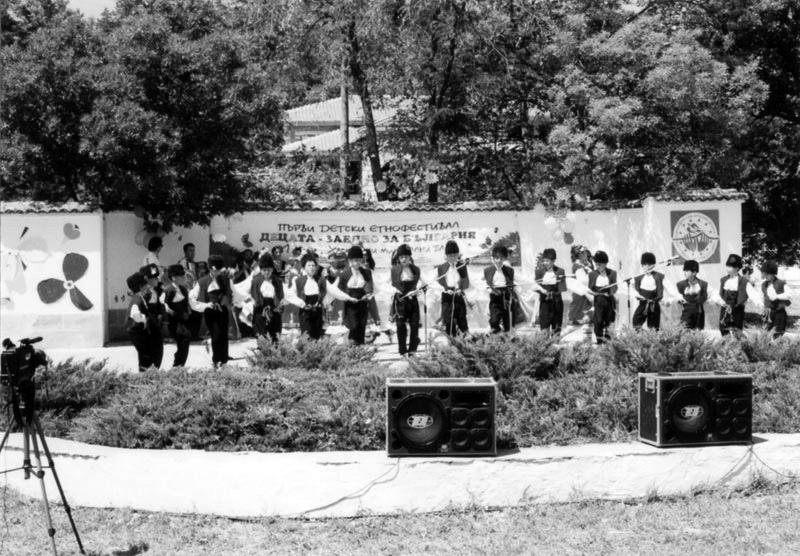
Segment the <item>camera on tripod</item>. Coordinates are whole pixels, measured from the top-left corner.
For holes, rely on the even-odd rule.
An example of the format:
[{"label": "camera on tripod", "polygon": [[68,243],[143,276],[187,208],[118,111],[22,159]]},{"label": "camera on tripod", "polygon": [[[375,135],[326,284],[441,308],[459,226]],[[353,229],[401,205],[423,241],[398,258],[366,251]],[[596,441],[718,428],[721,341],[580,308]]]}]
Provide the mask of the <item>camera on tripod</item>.
[{"label": "camera on tripod", "polygon": [[[35,476],[40,482],[48,534],[53,554],[57,555],[55,540],[55,529],[52,522],[44,481],[45,469],[51,470],[65,510],[77,542],[81,554],[86,554],[72,516],[72,512],[64,493],[47,442],[35,411],[35,389],[34,374],[39,367],[47,367],[47,357],[44,351],[35,349],[32,345],[41,341],[41,337],[20,339],[18,346],[6,338],[2,343],[3,350],[0,359],[0,386],[6,388],[7,406],[22,431],[23,441],[23,467],[3,471],[23,470],[25,479]],[[4,449],[12,431],[13,425],[12,417],[9,416],[8,427],[0,441],[0,453]],[[47,460],[47,466],[42,466],[39,448],[40,441]]]},{"label": "camera on tripod", "polygon": [[7,338],[2,341],[3,352],[0,356],[0,385],[7,387],[7,396],[10,400],[15,417],[21,426],[23,415],[27,420],[32,413],[34,407],[35,389],[34,377],[36,369],[42,366],[47,367],[47,357],[44,351],[35,349],[32,345],[41,341],[42,337],[20,339],[18,346]]}]

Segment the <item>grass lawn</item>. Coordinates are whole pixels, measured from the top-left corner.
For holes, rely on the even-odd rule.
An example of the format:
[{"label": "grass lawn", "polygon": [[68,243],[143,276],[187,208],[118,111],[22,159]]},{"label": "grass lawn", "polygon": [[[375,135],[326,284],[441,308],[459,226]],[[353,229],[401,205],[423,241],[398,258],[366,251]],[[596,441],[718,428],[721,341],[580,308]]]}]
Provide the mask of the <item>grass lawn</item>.
[{"label": "grass lawn", "polygon": [[[756,480],[749,489],[732,493],[716,491],[702,492],[686,497],[625,501],[597,501],[494,510],[453,511],[430,514],[303,521],[286,519],[234,520],[206,516],[157,514],[120,509],[73,508],[73,513],[87,553],[124,555],[147,554],[442,554],[592,553],[731,554],[754,553],[787,554],[800,552],[800,482],[777,484]],[[0,520],[0,555],[46,554],[49,549],[40,501],[21,497],[9,489],[1,490],[3,515]],[[61,554],[78,553],[63,508],[52,506],[57,544]]]}]

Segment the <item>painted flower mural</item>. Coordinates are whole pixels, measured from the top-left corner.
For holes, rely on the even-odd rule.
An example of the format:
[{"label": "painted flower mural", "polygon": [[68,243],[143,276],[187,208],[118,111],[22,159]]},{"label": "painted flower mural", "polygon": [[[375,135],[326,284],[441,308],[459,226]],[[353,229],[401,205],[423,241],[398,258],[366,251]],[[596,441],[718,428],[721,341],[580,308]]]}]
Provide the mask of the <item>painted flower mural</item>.
[{"label": "painted flower mural", "polygon": [[88,268],[89,261],[85,256],[75,253],[68,253],[63,260],[62,269],[65,279],[49,278],[39,282],[37,289],[41,301],[47,304],[55,303],[59,300],[68,292],[74,306],[83,311],[87,311],[93,307],[92,302],[76,287],[75,282],[84,276]]}]

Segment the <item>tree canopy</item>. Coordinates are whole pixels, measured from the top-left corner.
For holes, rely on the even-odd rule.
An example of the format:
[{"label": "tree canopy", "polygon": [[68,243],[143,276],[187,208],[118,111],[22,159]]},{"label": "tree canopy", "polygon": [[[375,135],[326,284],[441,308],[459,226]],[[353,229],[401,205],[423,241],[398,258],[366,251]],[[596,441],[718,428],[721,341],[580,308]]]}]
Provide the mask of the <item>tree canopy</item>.
[{"label": "tree canopy", "polygon": [[92,22],[68,11],[61,0],[8,0],[2,23],[2,151],[0,166],[3,196],[90,202],[107,209],[142,207],[151,219],[167,223],[205,222],[212,214],[234,212],[250,199],[286,199],[330,192],[336,187],[336,165],[311,155],[289,160],[281,157],[282,109],[337,96],[343,79],[360,95],[366,112],[387,101],[400,107],[390,126],[368,125],[367,146],[374,180],[386,180],[390,195],[423,200],[431,173],[439,180],[441,201],[495,199],[578,208],[589,199],[626,200],[651,192],[730,187],[746,192],[745,229],[749,254],[797,260],[800,237],[800,6],[797,0],[655,0],[635,2],[608,0],[280,0],[268,4],[237,0],[118,0],[117,9]]}]

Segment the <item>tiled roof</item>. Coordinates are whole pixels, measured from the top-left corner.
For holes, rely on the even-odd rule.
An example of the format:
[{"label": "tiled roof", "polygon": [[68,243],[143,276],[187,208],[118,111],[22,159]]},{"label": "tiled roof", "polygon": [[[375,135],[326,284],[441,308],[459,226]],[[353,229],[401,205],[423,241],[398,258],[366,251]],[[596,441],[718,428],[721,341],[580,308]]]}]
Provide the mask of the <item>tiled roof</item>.
[{"label": "tiled roof", "polygon": [[478,201],[444,204],[433,204],[416,201],[395,201],[365,202],[360,200],[318,200],[298,201],[284,204],[254,203],[249,206],[247,210],[292,211],[375,211],[379,212],[410,211],[436,212],[441,211],[449,212],[460,211],[514,211],[529,210],[533,208],[519,203],[514,203],[502,201]]},{"label": "tiled roof", "polygon": [[[367,202],[359,200],[300,200],[288,203],[251,203],[247,210],[278,211],[376,211],[381,212],[404,211],[444,212],[465,211],[524,211],[533,209],[533,205],[506,201],[470,201],[458,203],[438,204],[416,201],[397,201]],[[708,190],[691,190],[676,194],[661,193],[648,195],[641,199],[627,202],[617,201],[592,200],[579,207],[572,209],[578,211],[611,210],[626,207],[639,207],[646,198],[650,197],[660,201],[689,202],[743,200],[747,198],[747,194],[731,189],[717,189]],[[31,201],[0,202],[0,213],[26,213],[91,212],[95,209],[79,203],[67,203],[55,205]]]},{"label": "tiled roof", "polygon": [[[341,97],[331,99],[290,109],[285,111],[285,119],[290,125],[294,125],[327,123],[332,125],[338,123],[341,117]],[[349,98],[348,114],[349,122],[356,127],[364,125],[364,116],[360,96],[352,94]],[[376,124],[387,123],[394,115],[397,110],[393,107],[373,105],[373,117]]]},{"label": "tiled roof", "polygon": [[7,201],[5,202],[0,202],[0,213],[61,213],[82,213],[93,212],[96,210],[87,205],[75,202],[68,202],[60,204],[54,204],[38,201]]},{"label": "tiled roof", "polygon": [[[282,148],[283,153],[301,150],[314,150],[322,152],[327,152],[336,150],[342,147],[341,133],[339,130],[335,130],[301,140],[286,144]],[[366,132],[364,127],[349,127],[349,142],[352,143],[357,141],[364,137]]]},{"label": "tiled roof", "polygon": [[664,192],[652,193],[648,195],[659,201],[677,201],[690,202],[711,201],[734,200],[746,200],[749,194],[730,188],[711,188],[713,189],[702,190],[696,189],[677,192]]}]

